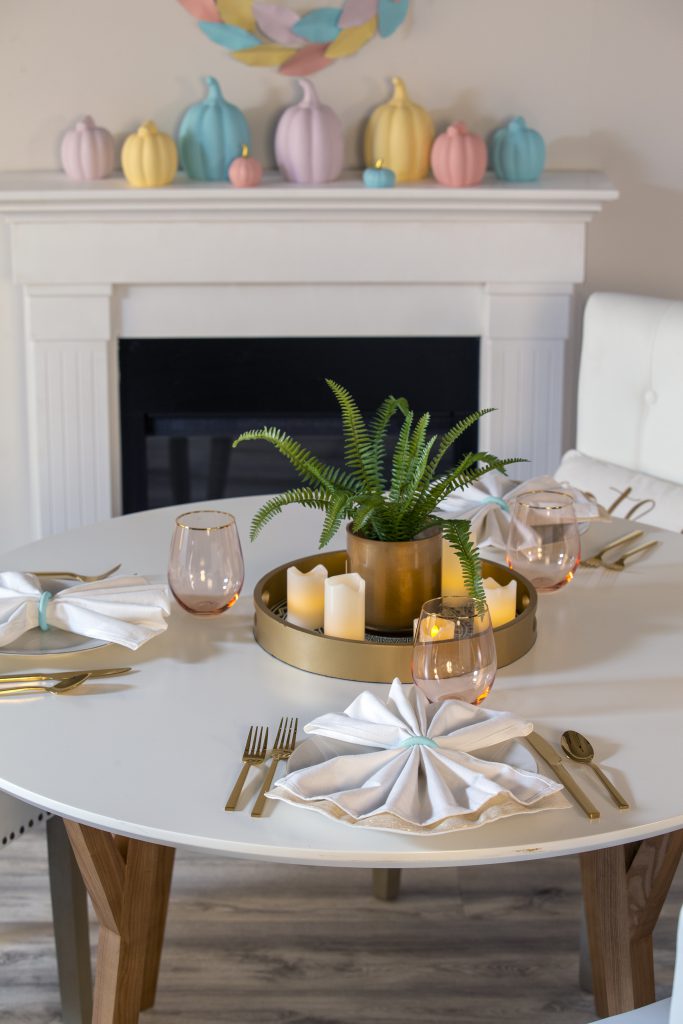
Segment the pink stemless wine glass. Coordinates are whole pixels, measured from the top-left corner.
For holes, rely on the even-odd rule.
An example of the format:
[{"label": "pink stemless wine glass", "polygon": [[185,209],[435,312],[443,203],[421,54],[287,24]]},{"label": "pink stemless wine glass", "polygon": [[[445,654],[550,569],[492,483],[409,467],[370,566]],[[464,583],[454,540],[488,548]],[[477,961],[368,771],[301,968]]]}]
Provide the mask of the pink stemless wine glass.
[{"label": "pink stemless wine glass", "polygon": [[239,535],[234,517],[226,512],[209,510],[184,513],[177,518],[170,551],[168,579],[171,590],[179,604],[186,610],[196,615],[215,616],[227,610],[236,603],[244,581],[244,565]]},{"label": "pink stemless wine glass", "polygon": [[580,540],[572,496],[564,492],[539,490],[522,493],[515,498],[511,507],[511,517],[506,550],[506,561],[509,566],[528,578],[537,590],[543,592],[555,591],[571,581],[580,560]]},{"label": "pink stemless wine glass", "polygon": [[474,600],[464,595],[439,597],[424,604],[418,621],[414,640],[412,664],[413,680],[430,702],[458,699],[474,704],[479,704],[486,699],[494,683],[497,667],[496,648],[488,608],[478,606]]}]

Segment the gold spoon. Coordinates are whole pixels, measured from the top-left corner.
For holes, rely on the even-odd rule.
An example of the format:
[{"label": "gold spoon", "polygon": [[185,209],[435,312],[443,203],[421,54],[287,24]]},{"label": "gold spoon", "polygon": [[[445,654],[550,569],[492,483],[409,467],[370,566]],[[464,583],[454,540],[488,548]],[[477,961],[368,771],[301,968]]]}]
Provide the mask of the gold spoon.
[{"label": "gold spoon", "polygon": [[30,693],[47,693],[61,695],[69,692],[80,686],[82,683],[90,677],[90,672],[81,672],[60,680],[55,684],[50,686],[35,684],[23,685],[15,687],[0,687],[0,697]]},{"label": "gold spoon", "polygon": [[630,805],[602,771],[593,761],[594,755],[594,750],[589,740],[581,734],[573,730],[566,730],[561,737],[561,745],[564,752],[573,760],[577,762],[590,765],[609,792],[617,806],[621,809],[629,809]]}]

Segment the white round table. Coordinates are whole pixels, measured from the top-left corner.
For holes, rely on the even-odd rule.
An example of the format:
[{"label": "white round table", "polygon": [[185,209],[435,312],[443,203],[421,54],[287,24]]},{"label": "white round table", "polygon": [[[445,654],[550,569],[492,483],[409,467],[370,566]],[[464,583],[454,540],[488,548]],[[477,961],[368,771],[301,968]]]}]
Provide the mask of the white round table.
[{"label": "white round table", "polygon": [[[487,705],[528,717],[555,746],[563,729],[574,728],[591,738],[599,761],[632,804],[630,811],[617,810],[589,768],[571,765],[573,774],[601,811],[600,821],[589,821],[573,802],[570,810],[514,817],[461,833],[425,838],[357,829],[284,804],[271,805],[262,819],[252,818],[247,809],[259,782],[253,771],[236,814],[222,810],[237,773],[248,725],[267,724],[273,730],[282,715],[297,715],[302,724],[323,712],[342,709],[368,685],[307,674],[273,659],[253,641],[251,592],[256,581],[275,565],[316,551],[320,525],[319,513],[289,508],[252,544],[248,540],[250,518],[262,499],[247,498],[213,503],[236,514],[248,571],[242,597],[233,609],[217,619],[197,619],[174,605],[167,632],[135,653],[114,646],[45,661],[45,668],[135,666],[131,675],[90,682],[68,697],[36,696],[3,701],[0,710],[0,788],[64,818],[106,936],[100,962],[112,958],[112,936],[118,935],[118,974],[132,949],[120,913],[136,860],[130,850],[147,852],[146,887],[158,868],[151,853],[167,846],[219,851],[232,856],[315,865],[388,868],[466,865],[582,853],[592,954],[602,962],[595,979],[599,1010],[615,1012],[643,1000],[635,957],[644,921],[680,853],[683,804],[681,785],[683,718],[683,536],[657,531],[661,545],[622,574],[581,568],[574,583],[555,594],[539,596],[538,643],[524,658],[500,671]],[[125,571],[164,575],[176,507],[123,517],[40,541],[3,558],[3,569],[65,568],[94,573],[120,560]],[[136,1020],[135,990],[124,1013],[120,985],[107,985],[96,1020]],[[588,552],[631,526],[620,521],[592,528],[583,543]],[[646,857],[651,870],[639,918],[633,908],[633,877],[644,872]],[[0,656],[1,672],[25,671],[35,660]],[[113,914],[111,885],[122,888]],[[647,956],[651,922],[639,954]]]}]

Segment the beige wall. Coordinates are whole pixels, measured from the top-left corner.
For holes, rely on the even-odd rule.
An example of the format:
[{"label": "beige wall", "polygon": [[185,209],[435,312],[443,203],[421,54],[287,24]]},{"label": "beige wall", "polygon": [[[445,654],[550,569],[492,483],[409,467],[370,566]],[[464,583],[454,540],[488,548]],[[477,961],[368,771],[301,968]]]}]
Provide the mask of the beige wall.
[{"label": "beige wall", "polygon": [[[354,59],[343,61],[315,76],[321,97],[338,111],[346,127],[348,165],[358,165],[362,122],[371,108],[386,96],[389,76],[403,75],[414,98],[432,112],[440,127],[456,116],[485,133],[509,115],[520,113],[547,138],[549,168],[603,168],[623,194],[599,216],[589,230],[588,277],[584,292],[612,289],[683,298],[683,133],[681,111],[683,92],[683,0],[413,0],[409,23],[388,40],[375,40]],[[120,137],[150,116],[170,132],[184,109],[202,95],[200,76],[211,73],[220,80],[226,97],[241,106],[251,123],[256,155],[271,163],[273,126],[278,112],[298,94],[294,83],[270,71],[243,67],[200,33],[192,19],[174,0],[0,0],[0,170],[57,168],[59,135],[76,117],[89,113]],[[0,550],[28,540],[25,518],[22,355],[17,346],[5,237],[0,237],[0,448],[4,499],[0,508]],[[287,0],[298,11],[313,8],[314,0]]]}]

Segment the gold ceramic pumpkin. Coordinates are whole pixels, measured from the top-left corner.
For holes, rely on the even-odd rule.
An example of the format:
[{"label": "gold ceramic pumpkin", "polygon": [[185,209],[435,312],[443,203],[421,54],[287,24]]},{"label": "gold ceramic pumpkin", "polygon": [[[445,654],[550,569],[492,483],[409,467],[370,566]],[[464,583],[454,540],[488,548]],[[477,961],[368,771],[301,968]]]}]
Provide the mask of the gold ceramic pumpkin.
[{"label": "gold ceramic pumpkin", "polygon": [[429,172],[431,147],[434,136],[434,127],[428,112],[410,100],[403,82],[400,78],[393,78],[394,94],[389,102],[375,109],[370,118],[365,133],[365,166],[375,166],[378,159],[382,160],[384,165],[394,171],[398,182],[416,181],[426,177]]},{"label": "gold ceramic pumpkin", "polygon": [[129,184],[135,187],[161,187],[173,181],[177,170],[178,159],[176,145],[171,136],[159,131],[153,120],[142,124],[135,133],[128,136],[124,143],[121,156],[123,172]]}]

